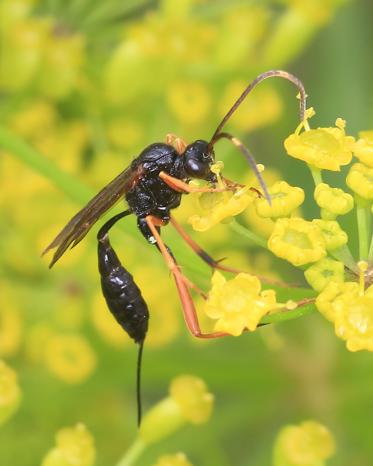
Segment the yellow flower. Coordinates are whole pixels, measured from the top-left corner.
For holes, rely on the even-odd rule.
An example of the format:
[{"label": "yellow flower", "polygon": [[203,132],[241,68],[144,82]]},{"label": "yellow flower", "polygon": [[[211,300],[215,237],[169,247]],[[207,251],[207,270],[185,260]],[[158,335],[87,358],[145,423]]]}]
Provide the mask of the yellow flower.
[{"label": "yellow flower", "polygon": [[277,256],[285,259],[296,266],[304,265],[310,262],[316,262],[326,255],[326,249],[325,240],[319,227],[313,223],[297,217],[288,219],[284,218],[276,221],[274,230],[268,241],[268,248]]},{"label": "yellow flower", "polygon": [[91,347],[84,337],[77,335],[53,335],[47,340],[45,350],[45,363],[50,372],[67,383],[73,384],[82,382],[91,375],[96,366],[96,356]]},{"label": "yellow flower", "polygon": [[68,428],[64,428],[58,431],[56,435],[56,446],[48,452],[43,461],[41,466],[93,466],[96,458],[96,452],[93,438],[91,434],[87,429],[84,424],[79,423],[74,427]]},{"label": "yellow flower", "polygon": [[156,463],[152,466],[192,466],[192,465],[188,460],[184,453],[180,452],[172,455],[164,455],[158,459]]},{"label": "yellow flower", "polygon": [[259,279],[255,276],[244,273],[239,273],[234,279],[227,281],[220,272],[215,271],[212,278],[212,287],[209,293],[208,299],[205,303],[204,311],[211,319],[218,319],[215,325],[215,331],[219,331],[226,332],[235,336],[239,335],[246,329],[254,331],[263,316],[277,307],[275,291],[271,290],[261,291],[261,284]]},{"label": "yellow flower", "polygon": [[274,451],[273,466],[323,466],[325,460],[331,457],[335,451],[335,444],[333,436],[325,426],[315,421],[310,420],[301,423],[300,425],[288,425],[281,429],[276,439]]},{"label": "yellow flower", "polygon": [[319,169],[326,169],[334,171],[340,171],[340,166],[349,164],[351,160],[354,141],[354,137],[345,135],[345,121],[339,118],[336,121],[336,127],[322,128],[306,130],[300,134],[300,131],[304,123],[299,126],[294,133],[287,138],[284,143],[287,153],[291,156],[304,161],[313,166]]},{"label": "yellow flower", "polygon": [[271,206],[265,198],[258,198],[255,200],[255,204],[258,215],[267,218],[287,217],[304,202],[304,191],[300,188],[291,186],[285,181],[278,181],[268,189],[271,199]]},{"label": "yellow flower", "polygon": [[316,202],[322,210],[321,211],[321,217],[326,220],[333,220],[339,215],[343,215],[349,212],[353,208],[354,202],[353,197],[349,194],[338,188],[331,188],[328,184],[324,183],[319,183],[316,187],[314,193],[314,197]]},{"label": "yellow flower", "polygon": [[373,198],[373,168],[370,168],[360,163],[356,163],[351,167],[346,179],[346,184],[356,193],[362,198],[372,200]]},{"label": "yellow flower", "polygon": [[154,443],[168,436],[177,430],[188,421],[194,424],[200,424],[208,421],[212,411],[214,398],[212,394],[207,391],[207,387],[203,380],[197,377],[189,375],[182,375],[172,380],[170,387],[170,396],[157,403],[143,418],[139,432],[140,439],[147,444]]},{"label": "yellow flower", "polygon": [[348,237],[347,233],[342,230],[338,222],[332,220],[328,220],[315,219],[311,222],[315,224],[320,228],[323,235],[325,242],[325,247],[327,251],[331,251],[335,249],[339,248],[348,243]]},{"label": "yellow flower", "polygon": [[304,274],[307,281],[316,291],[321,292],[331,281],[336,282],[342,283],[344,280],[344,266],[343,262],[338,261],[328,258],[324,258],[307,268]]},{"label": "yellow flower", "polygon": [[362,293],[361,286],[357,283],[352,282],[340,283],[330,282],[318,297],[316,301],[316,306],[323,315],[334,323],[335,331],[337,336],[346,341],[347,348],[351,351],[366,350],[373,351],[373,285]]},{"label": "yellow flower", "polygon": [[373,168],[373,130],[368,131],[363,131],[359,132],[360,139],[355,143],[353,151],[355,156],[363,163],[368,166]]},{"label": "yellow flower", "polygon": [[218,223],[226,219],[240,214],[254,199],[254,195],[247,186],[233,193],[232,192],[210,193],[203,193],[198,195],[198,199],[200,210],[202,211],[201,215],[196,214],[190,217],[188,221],[196,231],[206,231]]},{"label": "yellow flower", "polygon": [[6,422],[14,413],[17,410],[21,400],[21,392],[17,382],[17,374],[13,369],[6,365],[4,361],[0,360],[0,425]]}]

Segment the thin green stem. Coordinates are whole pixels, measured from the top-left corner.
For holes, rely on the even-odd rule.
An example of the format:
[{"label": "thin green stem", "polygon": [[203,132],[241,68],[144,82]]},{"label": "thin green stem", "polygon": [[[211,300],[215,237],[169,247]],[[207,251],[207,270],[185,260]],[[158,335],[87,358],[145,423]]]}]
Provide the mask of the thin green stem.
[{"label": "thin green stem", "polygon": [[315,184],[315,186],[323,182],[322,177],[321,170],[314,167],[310,165],[308,165],[309,168]]},{"label": "thin green stem", "polygon": [[370,246],[368,260],[369,262],[373,262],[373,234],[372,236]]},{"label": "thin green stem", "polygon": [[235,220],[232,220],[229,224],[229,226],[231,230],[248,239],[253,243],[263,248],[268,249],[267,245],[267,241],[263,238],[247,229],[247,228],[240,224]]},{"label": "thin green stem", "polygon": [[347,245],[345,245],[341,247],[328,252],[333,257],[339,261],[343,262],[345,266],[346,266],[351,270],[357,272],[358,272],[358,270],[356,262],[353,257],[351,252]]},{"label": "thin green stem", "polygon": [[358,230],[359,244],[359,254],[360,260],[368,260],[369,250],[369,243],[371,235],[370,230],[370,207],[368,202],[364,199],[357,195],[355,195],[355,199],[357,219]]},{"label": "thin green stem", "polygon": [[122,457],[118,462],[116,466],[132,466],[142,454],[146,447],[146,444],[139,438],[138,437],[129,449]]},{"label": "thin green stem", "polygon": [[285,308],[282,310],[269,315],[265,317],[261,320],[261,323],[269,324],[270,323],[276,323],[296,319],[313,313],[317,310],[314,303],[315,299],[313,298],[307,298],[300,302],[299,302],[297,307],[293,310],[289,310]]}]

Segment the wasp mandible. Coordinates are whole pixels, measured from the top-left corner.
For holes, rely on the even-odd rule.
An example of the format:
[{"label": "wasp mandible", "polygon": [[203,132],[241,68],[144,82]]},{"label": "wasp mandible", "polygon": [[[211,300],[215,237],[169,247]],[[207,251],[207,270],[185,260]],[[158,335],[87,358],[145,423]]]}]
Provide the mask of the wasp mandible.
[{"label": "wasp mandible", "polygon": [[[199,247],[187,234],[171,215],[170,211],[179,206],[183,194],[194,192],[215,192],[223,190],[234,190],[237,185],[223,178],[226,188],[216,187],[217,177],[210,169],[215,160],[214,146],[222,138],[228,139],[238,148],[248,161],[257,177],[264,195],[270,204],[270,198],[265,184],[258,170],[254,159],[248,150],[237,138],[221,130],[246,97],[257,84],[269,77],[282,77],[294,83],[300,92],[300,118],[304,119],[306,95],[302,84],[299,79],[287,72],[280,70],[271,70],[260,75],[250,83],[223,118],[209,142],[204,140],[197,140],[187,145],[182,139],[169,135],[164,143],[154,143],[145,148],[132,162],[128,167],[106,186],[73,217],[45,250],[43,254],[52,249],[57,248],[50,265],[51,268],[68,248],[78,244],[103,214],[124,197],[129,208],[111,219],[98,232],[98,259],[103,294],[110,310],[120,325],[139,346],[138,371],[138,401],[139,399],[139,370],[143,345],[147,331],[149,314],[147,306],[130,273],[123,267],[111,245],[108,236],[109,229],[122,218],[130,214],[136,215],[138,228],[148,242],[156,246],[161,253],[174,278],[181,301],[186,324],[193,335],[200,338],[216,338],[226,336],[224,332],[202,333],[190,291],[193,285],[181,272],[171,251],[161,238],[160,229],[170,222],[191,248],[206,262],[212,267],[231,272],[235,270],[220,264]],[[208,182],[210,186],[197,188],[189,185],[190,179],[202,179]],[[141,420],[141,409],[138,403],[138,420]]]}]

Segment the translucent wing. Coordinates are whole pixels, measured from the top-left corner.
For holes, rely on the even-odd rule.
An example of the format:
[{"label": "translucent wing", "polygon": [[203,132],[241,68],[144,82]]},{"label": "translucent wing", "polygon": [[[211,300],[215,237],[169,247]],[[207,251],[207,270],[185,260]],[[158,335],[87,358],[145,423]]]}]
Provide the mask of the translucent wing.
[{"label": "translucent wing", "polygon": [[54,255],[49,267],[52,267],[58,259],[62,256],[69,246],[73,247],[81,241],[100,217],[120,200],[120,198],[134,186],[143,173],[143,166],[140,164],[135,170],[128,168],[122,172],[99,192],[96,196],[91,199],[86,206],[81,209],[67,224],[62,230],[43,252],[43,255],[53,248],[58,248]]}]

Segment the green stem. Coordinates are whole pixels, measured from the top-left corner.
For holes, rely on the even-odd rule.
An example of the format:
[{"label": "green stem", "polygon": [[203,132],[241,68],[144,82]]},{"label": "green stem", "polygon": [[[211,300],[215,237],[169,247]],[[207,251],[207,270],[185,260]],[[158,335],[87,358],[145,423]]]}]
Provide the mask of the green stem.
[{"label": "green stem", "polygon": [[355,195],[356,210],[357,218],[358,229],[359,245],[359,254],[360,260],[368,260],[369,251],[370,229],[370,209],[369,202],[357,195]]},{"label": "green stem", "polygon": [[303,302],[299,303],[297,308],[293,310],[289,310],[285,308],[273,314],[264,317],[261,321],[261,323],[269,324],[270,323],[276,323],[285,321],[292,320],[314,313],[316,310],[314,302],[314,298],[310,298],[303,301]]},{"label": "green stem", "polygon": [[20,138],[4,127],[0,127],[0,148],[11,153],[32,169],[52,182],[58,188],[72,199],[78,203],[85,203],[96,193],[88,188],[68,174],[59,169],[57,165],[52,161],[44,157]]},{"label": "green stem", "polygon": [[353,257],[350,250],[347,245],[345,245],[341,247],[328,252],[333,257],[339,261],[343,262],[345,266],[346,266],[351,270],[358,273],[358,270],[356,262]]},{"label": "green stem", "polygon": [[135,440],[135,441],[129,449],[118,462],[116,466],[132,466],[140,456],[143,452],[146,446],[146,444],[139,438]]},{"label": "green stem", "polygon": [[373,237],[372,235],[370,246],[368,260],[369,262],[373,262]]},{"label": "green stem", "polygon": [[255,244],[263,248],[268,249],[267,245],[267,241],[263,238],[247,229],[247,228],[238,223],[236,220],[232,220],[229,224],[230,229],[235,232],[248,239]]},{"label": "green stem", "polygon": [[321,172],[321,170],[317,168],[310,165],[308,165],[309,168],[315,184],[315,186],[323,182]]}]

